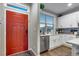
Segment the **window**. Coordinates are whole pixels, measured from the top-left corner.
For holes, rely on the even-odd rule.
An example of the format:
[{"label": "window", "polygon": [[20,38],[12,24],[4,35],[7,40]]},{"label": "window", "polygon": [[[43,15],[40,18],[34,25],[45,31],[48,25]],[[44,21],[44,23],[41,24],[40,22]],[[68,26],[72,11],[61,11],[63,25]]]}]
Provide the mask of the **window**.
[{"label": "window", "polygon": [[46,22],[49,24],[53,24],[53,20],[52,16],[50,16],[46,15]]},{"label": "window", "polygon": [[46,31],[45,26],[46,20],[45,19],[45,15],[44,14],[40,14],[40,32],[41,34],[45,34]]},{"label": "window", "polygon": [[52,25],[54,25],[53,20],[54,22],[53,16],[51,16],[44,14],[41,13],[40,16],[40,33],[43,34],[50,34],[53,30],[54,26]]},{"label": "window", "polygon": [[45,23],[45,16],[46,15],[42,14],[40,16],[40,23]]}]

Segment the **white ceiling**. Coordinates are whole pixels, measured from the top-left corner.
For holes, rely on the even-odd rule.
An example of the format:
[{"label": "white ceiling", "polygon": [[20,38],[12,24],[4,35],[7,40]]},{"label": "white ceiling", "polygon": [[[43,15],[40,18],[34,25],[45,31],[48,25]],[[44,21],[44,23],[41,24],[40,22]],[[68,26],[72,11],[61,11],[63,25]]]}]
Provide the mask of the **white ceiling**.
[{"label": "white ceiling", "polygon": [[60,14],[64,13],[69,12],[70,9],[70,11],[77,8],[78,6],[79,8],[79,3],[71,3],[73,4],[69,7],[66,5],[69,3],[45,3],[45,10],[58,14]]}]

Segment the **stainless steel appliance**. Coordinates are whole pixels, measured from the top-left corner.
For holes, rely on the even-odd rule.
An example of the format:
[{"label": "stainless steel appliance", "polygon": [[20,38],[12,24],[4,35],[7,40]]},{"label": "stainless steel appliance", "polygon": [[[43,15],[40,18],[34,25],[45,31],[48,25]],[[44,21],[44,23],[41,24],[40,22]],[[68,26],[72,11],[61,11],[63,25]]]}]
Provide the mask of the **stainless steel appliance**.
[{"label": "stainless steel appliance", "polygon": [[49,49],[49,36],[40,36],[40,52],[41,52],[45,51]]}]

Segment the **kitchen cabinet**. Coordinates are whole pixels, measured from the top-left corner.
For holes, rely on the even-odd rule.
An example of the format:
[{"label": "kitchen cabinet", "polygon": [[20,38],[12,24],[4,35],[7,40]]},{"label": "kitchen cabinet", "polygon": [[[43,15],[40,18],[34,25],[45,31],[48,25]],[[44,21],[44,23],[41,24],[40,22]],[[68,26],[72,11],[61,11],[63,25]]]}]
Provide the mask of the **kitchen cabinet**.
[{"label": "kitchen cabinet", "polygon": [[79,56],[79,45],[72,44],[72,56]]},{"label": "kitchen cabinet", "polygon": [[49,45],[50,49],[53,49],[62,45],[65,44],[71,47],[71,44],[66,44],[66,42],[73,39],[74,38],[76,37],[73,35],[63,35],[65,34],[61,35],[50,36]]},{"label": "kitchen cabinet", "polygon": [[45,51],[49,49],[49,36],[40,36],[40,52],[41,52]]},{"label": "kitchen cabinet", "polygon": [[78,13],[79,15],[79,11],[77,12],[76,12],[62,16],[58,18],[58,28],[67,28],[78,27],[77,21],[78,22],[79,22],[78,17],[79,19]]},{"label": "kitchen cabinet", "polygon": [[56,48],[57,47],[61,45],[62,43],[62,41],[60,37],[58,36],[50,36],[50,41],[48,42],[50,42],[49,46],[50,44],[50,49]]},{"label": "kitchen cabinet", "polygon": [[74,39],[66,42],[72,45],[72,51],[71,49],[72,55],[73,56],[79,56],[79,38],[76,38]]},{"label": "kitchen cabinet", "polygon": [[52,48],[54,48],[55,42],[55,40],[53,36],[50,36],[50,42],[49,40],[50,45],[49,43],[50,50]]}]

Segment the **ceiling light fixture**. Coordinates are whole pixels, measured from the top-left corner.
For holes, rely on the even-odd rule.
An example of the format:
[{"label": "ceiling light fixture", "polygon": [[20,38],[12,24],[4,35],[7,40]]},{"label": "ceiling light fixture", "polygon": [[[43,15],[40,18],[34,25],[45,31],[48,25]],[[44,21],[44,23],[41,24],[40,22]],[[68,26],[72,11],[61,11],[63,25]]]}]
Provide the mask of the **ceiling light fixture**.
[{"label": "ceiling light fixture", "polygon": [[67,7],[68,6],[69,8],[72,4],[73,3],[68,3]]}]

